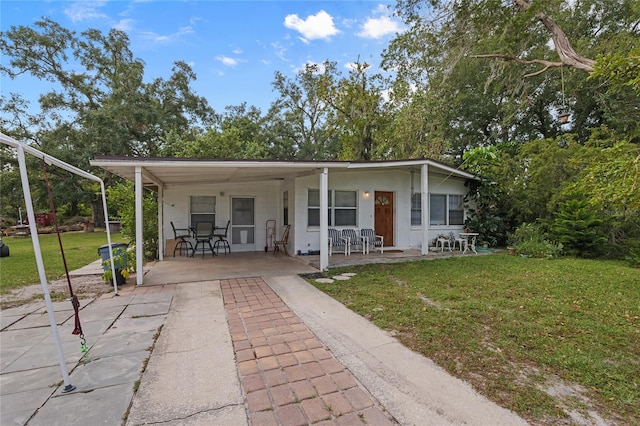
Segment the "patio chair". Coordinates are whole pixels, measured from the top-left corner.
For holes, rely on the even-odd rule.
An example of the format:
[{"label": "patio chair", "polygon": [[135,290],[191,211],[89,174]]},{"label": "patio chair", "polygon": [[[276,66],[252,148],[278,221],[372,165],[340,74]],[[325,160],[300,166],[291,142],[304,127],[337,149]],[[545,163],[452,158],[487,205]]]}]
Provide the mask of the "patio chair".
[{"label": "patio chair", "polygon": [[197,251],[199,246],[203,247],[202,248],[202,255],[204,259],[206,246],[204,245],[208,245],[214,257],[216,254],[211,243],[214,228],[213,223],[209,222],[198,222],[194,229],[194,236],[196,240],[196,245],[194,249],[194,256]]},{"label": "patio chair", "polygon": [[228,231],[230,224],[230,220],[228,220],[225,228],[215,228],[214,232],[212,236],[215,238],[217,238],[213,245],[213,246],[218,254],[220,245],[223,247],[225,255],[227,254],[227,250],[231,252],[230,245],[228,241]]},{"label": "patio chair", "polygon": [[334,248],[341,248],[341,252],[343,249],[346,256],[348,247],[347,241],[342,235],[340,231],[332,228],[328,228],[328,234],[329,254],[331,257]]},{"label": "patio chair", "polygon": [[371,246],[380,248],[380,253],[383,254],[384,246],[384,237],[380,235],[376,235],[374,229],[361,229],[360,233],[363,240],[363,243],[366,249],[366,253],[369,254]]},{"label": "patio chair", "polygon": [[351,253],[351,248],[357,249],[358,247],[362,249],[362,253],[365,254],[365,248],[361,237],[355,229],[342,229],[342,237],[347,239],[348,247],[348,251],[349,256]]},{"label": "patio chair", "polygon": [[183,251],[186,252],[186,255],[189,256],[189,251],[193,252],[193,247],[192,243],[187,239],[191,237],[190,229],[186,228],[176,228],[171,220],[170,224],[172,228],[175,240],[177,241],[173,251],[173,256],[174,258],[177,250],[181,256]]},{"label": "patio chair", "polygon": [[449,235],[450,249],[451,247],[454,251],[457,243],[459,246],[460,251],[463,251],[464,247],[463,246],[466,242],[466,240],[460,236],[456,237],[454,233],[450,231]]},{"label": "patio chair", "polygon": [[436,240],[436,250],[439,244],[441,247],[441,252],[444,252],[445,244],[446,244],[449,251],[452,251],[451,244],[451,242],[448,237],[444,236],[438,236]]},{"label": "patio chair", "polygon": [[288,249],[287,247],[290,229],[290,225],[285,225],[281,227],[281,237],[276,239],[274,242],[274,251],[273,255],[276,256],[280,249],[284,250],[284,254],[288,256]]}]

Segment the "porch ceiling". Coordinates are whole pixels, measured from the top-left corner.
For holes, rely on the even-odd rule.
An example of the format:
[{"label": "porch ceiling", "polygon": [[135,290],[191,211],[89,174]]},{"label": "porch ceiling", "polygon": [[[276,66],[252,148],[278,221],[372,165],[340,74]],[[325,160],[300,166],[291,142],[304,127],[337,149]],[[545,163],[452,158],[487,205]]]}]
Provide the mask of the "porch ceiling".
[{"label": "porch ceiling", "polygon": [[[164,159],[160,160],[146,159],[135,159],[97,158],[90,163],[100,167],[121,177],[133,181],[135,177],[135,171],[138,166],[142,168],[143,185],[179,185],[205,183],[209,184],[235,182],[260,182],[272,180],[283,180],[304,175],[320,173],[322,169],[329,166],[322,163],[309,163],[254,161],[191,161],[191,159]],[[330,166],[335,167],[335,163]]]},{"label": "porch ceiling", "polygon": [[334,171],[349,169],[354,170],[373,170],[402,168],[408,171],[428,162],[432,171],[463,179],[475,178],[475,176],[443,164],[429,160],[384,161],[372,162],[342,162],[338,161],[328,162],[298,161],[242,160],[218,160],[179,158],[98,157],[91,161],[91,165],[100,167],[120,177],[134,181],[136,168],[141,167],[144,186],[167,186],[205,183],[210,184],[234,182],[242,183],[251,182],[261,182],[273,180],[283,180],[306,175],[319,174],[325,167]]}]

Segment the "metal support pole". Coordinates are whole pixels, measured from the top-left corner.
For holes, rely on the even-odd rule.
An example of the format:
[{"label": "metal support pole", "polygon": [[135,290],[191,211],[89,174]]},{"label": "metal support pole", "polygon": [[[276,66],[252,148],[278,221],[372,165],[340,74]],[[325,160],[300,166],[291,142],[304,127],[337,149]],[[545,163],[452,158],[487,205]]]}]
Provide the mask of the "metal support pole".
[{"label": "metal support pole", "polygon": [[27,211],[27,215],[30,231],[37,267],[47,309],[49,320],[58,357],[64,384],[63,392],[69,392],[74,390],[75,386],[70,383],[70,379],[68,373],[54,312],[50,295],[40,247],[38,234],[31,196],[24,152],[22,146],[18,145],[16,148],[24,197]]},{"label": "metal support pole", "polygon": [[324,168],[320,176],[320,187],[319,191],[320,205],[320,270],[324,271],[329,267],[328,244],[328,168]]},{"label": "metal support pole", "polygon": [[421,254],[425,255],[429,254],[429,224],[430,216],[429,193],[428,164],[423,164],[421,170],[421,210],[422,232],[422,243]]},{"label": "metal support pole", "polygon": [[143,258],[144,254],[143,231],[143,191],[144,191],[142,179],[142,168],[138,165],[135,169],[135,207],[136,229],[136,285],[143,285]]}]

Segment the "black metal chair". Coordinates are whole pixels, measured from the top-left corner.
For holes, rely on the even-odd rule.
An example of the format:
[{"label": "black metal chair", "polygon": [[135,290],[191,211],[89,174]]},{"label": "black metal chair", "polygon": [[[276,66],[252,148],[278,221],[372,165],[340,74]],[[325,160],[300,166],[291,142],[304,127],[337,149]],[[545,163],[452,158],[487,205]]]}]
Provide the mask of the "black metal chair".
[{"label": "black metal chair", "polygon": [[176,244],[173,251],[173,256],[174,258],[177,250],[181,256],[183,251],[186,252],[186,255],[189,256],[189,251],[193,252],[193,247],[192,243],[187,239],[191,237],[190,229],[184,228],[176,228],[171,220],[170,223],[173,231],[174,237]]},{"label": "black metal chair", "polygon": [[228,240],[228,232],[230,224],[230,219],[227,223],[225,228],[216,228],[213,234],[213,238],[217,238],[213,246],[217,253],[221,244],[223,248],[226,256],[228,250],[231,254],[231,249]]},{"label": "black metal chair", "polygon": [[213,223],[209,222],[198,222],[194,229],[194,236],[196,240],[196,245],[194,249],[194,256],[197,251],[199,246],[203,247],[202,248],[202,255],[204,259],[206,246],[204,245],[208,245],[214,257],[216,254],[211,243],[211,240],[213,236],[214,227]]}]

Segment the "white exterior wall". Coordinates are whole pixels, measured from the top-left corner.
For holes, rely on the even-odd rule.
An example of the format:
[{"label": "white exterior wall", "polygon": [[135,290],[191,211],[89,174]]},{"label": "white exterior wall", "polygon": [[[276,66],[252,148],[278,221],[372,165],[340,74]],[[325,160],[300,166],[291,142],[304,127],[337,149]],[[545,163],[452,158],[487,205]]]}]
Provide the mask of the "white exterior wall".
[{"label": "white exterior wall", "polygon": [[[255,199],[254,207],[255,211],[255,251],[263,251],[266,243],[266,221],[270,219],[276,219],[278,228],[282,223],[282,212],[281,205],[282,193],[280,189],[281,185],[280,181],[268,182],[236,183],[231,184],[209,185],[169,186],[165,188],[163,201],[164,211],[164,239],[173,239],[173,232],[169,222],[173,221],[176,228],[184,228],[190,225],[189,220],[189,204],[191,196],[216,196],[216,227],[224,227],[231,216],[231,197],[251,197]],[[227,240],[231,243],[231,231]],[[162,244],[163,251],[167,244]],[[234,248],[232,243],[231,247],[233,252]]]},{"label": "white exterior wall", "polygon": [[[374,191],[386,191],[394,193],[394,248],[403,249],[419,249],[422,245],[422,226],[411,226],[411,173],[407,170],[381,169],[377,171],[329,171],[329,189],[358,191],[358,207],[357,228],[374,228]],[[295,244],[291,253],[306,253],[310,250],[320,250],[319,228],[308,228],[307,223],[307,207],[308,189],[319,189],[319,175],[300,177],[295,180],[295,196],[292,200],[290,191],[290,202],[295,205]],[[434,173],[429,173],[430,193],[439,194],[467,194],[467,189],[464,185],[464,180]],[[464,228],[460,226],[432,226],[429,230],[429,240],[435,239],[440,233],[459,232]],[[420,174],[418,170],[414,174],[414,192],[420,193]],[[369,192],[369,196],[365,198],[365,192]]]},{"label": "white exterior wall", "polygon": [[[231,197],[253,197],[255,201],[255,251],[263,251],[266,243],[266,221],[275,218],[279,237],[280,228],[283,224],[283,192],[288,190],[289,204],[289,222],[291,229],[289,240],[289,254],[294,255],[320,249],[319,228],[307,228],[307,189],[318,189],[320,185],[320,174],[282,181],[275,181],[210,185],[168,186],[163,191],[163,227],[165,240],[174,238],[170,223],[174,222],[177,229],[189,226],[189,196],[216,196],[216,226],[223,227],[231,216]],[[382,169],[375,171],[329,171],[329,189],[358,191],[358,228],[374,228],[374,191],[394,192],[394,248],[403,249],[420,249],[422,244],[422,226],[411,226],[411,175],[408,170],[388,169]],[[430,193],[437,194],[457,194],[464,195],[468,192],[463,179],[450,177],[436,173],[429,173]],[[447,234],[451,231],[459,232],[464,228],[460,226],[429,226],[429,239],[432,240],[442,233]],[[414,174],[414,192],[420,193],[420,174],[418,170]],[[369,196],[365,198],[365,192],[369,192]],[[163,242],[162,250],[167,246]]]}]

